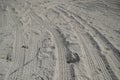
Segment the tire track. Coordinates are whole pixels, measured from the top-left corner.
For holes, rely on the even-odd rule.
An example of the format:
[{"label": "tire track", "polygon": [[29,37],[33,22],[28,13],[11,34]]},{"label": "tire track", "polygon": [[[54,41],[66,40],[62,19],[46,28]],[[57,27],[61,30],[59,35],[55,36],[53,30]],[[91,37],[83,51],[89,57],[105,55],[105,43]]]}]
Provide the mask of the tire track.
[{"label": "tire track", "polygon": [[[94,49],[95,48],[96,49],[98,54],[101,58],[101,59],[104,61],[100,63],[101,62],[97,62],[101,64],[99,64],[99,66],[102,65],[104,66],[103,69],[104,67],[107,68],[102,71],[102,68],[101,70],[102,72],[106,71],[107,72],[108,71],[110,75],[113,80],[118,80],[118,79],[110,67],[108,62],[104,55],[101,53],[101,50],[99,46],[98,45],[98,44],[89,33],[86,33],[87,38],[89,38],[89,40],[91,43]],[[97,59],[98,59],[98,58],[97,57]]]},{"label": "tire track", "polygon": [[[9,74],[17,68],[20,67],[22,67],[24,63],[24,55],[25,51],[21,49],[21,44],[24,44],[24,38],[22,41],[22,37],[23,35],[21,33],[21,29],[19,27],[23,25],[21,23],[17,18],[13,17],[14,14],[15,15],[14,13],[12,16],[11,14],[12,17],[11,17],[15,23],[15,26],[17,26],[16,30],[15,33],[16,31],[15,35],[15,39],[14,43],[15,41],[14,46],[14,52],[13,50],[14,53],[12,57],[13,57],[13,61],[14,61],[7,74],[6,73],[6,77],[5,80],[11,80],[12,79],[13,80],[18,78],[18,75],[20,77],[22,75],[23,69],[19,70],[20,71],[15,71],[13,75],[11,75]],[[9,14],[13,13],[11,12],[13,11],[9,10]]]},{"label": "tire track", "polygon": [[[114,57],[114,52],[112,51],[112,53],[111,52],[109,52],[110,55],[108,56],[105,55],[108,61],[111,68],[113,70],[116,76],[119,77],[119,70],[115,70],[119,68],[119,61],[116,60],[116,58],[119,59],[119,58],[117,58],[118,56],[116,58]],[[87,22],[84,20],[82,18],[75,14],[67,10],[67,12],[70,12],[72,14],[73,18],[72,19],[75,19],[76,21],[79,22],[79,24],[80,24],[85,27],[85,29],[88,29],[86,30],[87,33],[87,30],[90,30],[89,33],[91,33],[93,35],[95,33],[94,30],[91,30],[91,28],[90,27],[93,27],[89,25],[87,25]],[[109,47],[109,45],[107,43],[109,43],[110,44],[110,42],[108,42],[108,40],[106,38],[105,41],[102,40],[100,36],[96,35],[97,38],[96,41],[99,43],[99,45],[101,48],[103,50],[102,46],[106,46]],[[118,50],[115,49],[115,51],[117,51],[119,53]],[[102,33],[98,32],[99,35]],[[101,46],[101,43],[102,43],[102,46]],[[112,61],[113,63],[110,62]],[[115,65],[114,67],[113,65]],[[111,57],[112,57],[112,60]],[[64,12],[66,12],[64,11]],[[69,17],[69,16],[67,15]],[[106,41],[107,40],[107,42]],[[101,41],[99,42],[99,41]],[[109,57],[110,56],[110,58]],[[71,18],[71,17],[70,17]],[[97,33],[97,32],[96,32]],[[100,34],[99,33],[100,33]],[[105,38],[105,37],[104,38]],[[114,58],[113,58],[114,57]],[[113,63],[114,63],[114,64]]]},{"label": "tire track", "polygon": [[[112,76],[113,80],[118,78],[114,75],[113,71],[110,69],[110,71],[108,71],[110,74],[113,74],[111,75]],[[100,48],[97,45],[93,45],[96,46],[96,48],[100,50]],[[61,11],[64,12],[67,15],[67,13],[65,11]],[[104,59],[103,60],[105,60],[106,63],[108,63],[108,62],[106,62],[106,60]],[[107,64],[107,65],[109,65]],[[109,67],[110,68],[110,67]]]},{"label": "tire track", "polygon": [[[25,60],[26,52],[26,46],[25,48],[26,44],[25,46],[26,42],[24,32],[24,28],[22,26],[24,25],[16,18],[12,16],[14,15],[11,15],[13,20],[15,23],[14,27],[15,26],[17,26],[15,31],[15,35],[14,48],[14,52],[12,58],[13,56],[13,61],[14,61],[11,68],[10,69],[10,70],[7,75],[5,80],[11,80],[22,79],[23,77],[23,73],[25,69],[24,66],[30,63],[32,61],[25,63],[26,59]],[[11,11],[9,14],[12,13]]]},{"label": "tire track", "polygon": [[70,80],[69,77],[70,79],[69,71],[70,73],[69,69],[70,71],[69,67],[70,68],[68,64],[66,62],[65,55],[67,52],[65,47],[63,43],[63,40],[62,40],[60,35],[59,34],[55,29],[54,31],[54,27],[50,27],[53,26],[49,23],[51,25],[49,25],[42,21],[42,22],[41,22],[41,21],[39,18],[40,17],[36,17],[38,16],[34,13],[32,13],[32,16],[36,19],[37,19],[38,22],[39,20],[41,23],[39,24],[43,23],[41,24],[46,27],[44,28],[47,28],[52,34],[55,38],[56,43],[57,43],[58,50],[59,54],[58,52],[59,60],[59,66],[60,64],[59,69],[60,73],[59,74],[60,80],[62,79],[63,80]]},{"label": "tire track", "polygon": [[[80,74],[77,74],[78,79],[82,79],[86,80],[90,79],[87,77],[85,72],[86,72],[83,67],[83,64],[79,63],[81,64],[75,64],[75,70],[77,68],[78,69],[80,70],[78,71],[76,70],[77,72],[78,73]],[[58,10],[57,12],[55,11],[57,10],[52,9],[54,11],[57,13],[59,14]],[[79,53],[78,55],[80,56]],[[54,23],[53,22],[53,24],[54,24]],[[65,43],[64,42],[64,44],[65,44]],[[66,47],[67,47],[67,46],[66,45]],[[69,52],[69,51],[68,50],[68,52]],[[81,76],[81,77],[80,78],[80,76]]]},{"label": "tire track", "polygon": [[[71,18],[73,19],[77,19],[75,20],[80,23],[82,25],[87,29],[91,31],[92,32],[96,33],[98,37],[99,35],[100,38],[104,43],[106,45],[114,52],[116,57],[118,60],[119,62],[120,60],[120,51],[116,48],[115,48],[111,42],[103,35],[95,28],[93,27],[89,24],[83,19],[82,18],[71,11],[67,10],[64,8],[60,6],[60,8],[64,9],[65,10],[64,12],[63,10],[64,14],[66,14],[67,17],[67,13],[65,12],[66,11],[70,13],[69,14],[73,15],[72,16]],[[68,17],[70,17],[69,15]]]},{"label": "tire track", "polygon": [[[88,63],[90,67],[92,71],[89,72],[92,73],[90,72],[94,71],[95,67],[94,66],[93,67],[94,63],[90,61],[92,61],[91,57],[88,57],[88,60],[86,60],[90,63]],[[87,54],[85,55],[90,56],[91,55]],[[88,53],[88,51],[86,52],[85,50],[85,53]],[[83,48],[83,50],[84,50],[84,49]],[[79,76],[79,78],[80,78],[80,77]]]},{"label": "tire track", "polygon": [[[115,57],[115,55],[114,54],[115,52],[111,49],[112,50],[112,52],[108,52],[109,55],[107,55],[103,53],[105,49],[103,48],[103,46],[110,48],[106,41],[102,40],[101,36],[100,36],[99,32],[98,33],[97,32],[94,32],[95,31],[90,29],[89,27],[92,27],[92,26],[87,26],[87,25],[85,25],[87,29],[91,30],[88,32],[93,35],[93,36],[96,35],[96,37],[93,38],[97,41],[97,43],[99,43],[99,45],[101,49],[101,52],[102,54],[105,55],[106,58],[107,58],[107,60],[111,68],[117,77],[119,78],[119,70],[117,70],[119,68],[120,65],[119,65],[120,63],[119,63],[118,56]],[[111,62],[111,61],[113,61]],[[97,33],[97,34],[96,33]],[[99,35],[98,35],[99,34]],[[105,38],[105,37],[104,37]],[[107,40],[107,39],[106,39]],[[109,43],[109,42],[108,42]],[[113,64],[114,63],[114,64]],[[114,66],[113,66],[114,65]]]}]

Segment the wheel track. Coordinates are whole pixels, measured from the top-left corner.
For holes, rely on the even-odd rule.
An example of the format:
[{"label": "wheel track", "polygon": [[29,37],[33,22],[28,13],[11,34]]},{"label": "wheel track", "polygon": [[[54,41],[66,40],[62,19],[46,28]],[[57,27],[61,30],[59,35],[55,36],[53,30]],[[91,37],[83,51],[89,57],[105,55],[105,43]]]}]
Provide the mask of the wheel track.
[{"label": "wheel track", "polygon": [[[63,12],[63,11],[62,10],[62,12]],[[65,13],[65,12],[64,11],[64,13]],[[67,15],[67,14],[66,13],[66,15]]]},{"label": "wheel track", "polygon": [[[20,43],[24,44],[24,38],[22,42],[21,37],[22,39],[22,35],[20,34],[21,32],[22,31],[18,28],[23,25],[21,23],[17,18],[13,17],[14,14],[15,15],[14,13],[12,16],[11,14],[12,17],[11,17],[14,22],[15,22],[15,26],[17,26],[15,33],[16,31],[15,35],[15,39],[14,43],[15,41],[14,46],[14,52],[13,50],[14,53],[12,57],[13,57],[13,61],[14,61],[12,65],[12,68],[11,66],[7,74],[6,73],[6,77],[5,80],[9,80],[10,78],[8,77],[14,78],[12,80],[16,79],[18,76],[22,75],[23,69],[16,71],[15,71],[13,75],[10,75],[12,71],[14,71],[16,68],[21,67],[23,66],[24,62],[24,54],[25,53],[24,50],[22,50],[20,45],[22,44]],[[9,14],[13,13],[11,12],[13,11],[9,10]],[[22,53],[23,53],[23,54],[20,55],[19,52]],[[19,24],[16,24],[17,23]],[[21,43],[20,41],[21,40]]]},{"label": "wheel track", "polygon": [[24,26],[22,24],[17,18],[13,17],[12,16],[13,21],[17,24],[14,25],[17,26],[16,31],[15,29],[16,34],[15,32],[15,38],[16,36],[14,43],[15,41],[14,46],[14,51],[13,58],[14,60],[12,61],[15,61],[11,68],[10,69],[9,73],[7,75],[5,80],[12,80],[10,79],[14,80],[19,79],[21,78],[22,80],[23,76],[23,72],[25,72],[22,70],[26,69],[23,67],[29,63],[30,62],[26,63],[25,62],[25,54],[26,52],[24,48],[22,48],[22,45],[25,45],[26,41],[25,43],[24,33],[23,29],[24,30],[21,26]]},{"label": "wheel track", "polygon": [[[104,73],[104,75],[107,75],[108,76],[109,74],[106,74],[107,71],[106,70],[104,65],[103,62],[101,63],[102,60],[99,58],[99,56],[95,54],[94,56],[94,59],[96,59],[96,60],[94,60],[95,61],[97,60],[98,61],[97,63],[96,66],[98,65],[98,68],[102,69],[103,73]],[[110,77],[107,78],[106,76],[106,78],[107,80],[111,80],[111,78]],[[92,57],[93,55],[91,54],[91,55],[88,55],[88,58],[90,56]],[[96,67],[93,70],[95,69],[96,71],[98,71]],[[86,52],[86,55],[87,55],[87,53],[89,53],[90,51]],[[80,36],[79,37],[81,40],[82,38],[80,38]],[[86,51],[87,47],[85,48]],[[85,38],[84,38],[84,41],[85,41]],[[86,44],[84,44],[84,47]],[[90,50],[93,49],[91,48]],[[84,43],[86,43],[86,42],[84,42]],[[91,60],[93,60],[93,58]],[[103,67],[101,65],[103,65]],[[106,72],[104,72],[105,70]],[[78,33],[81,34],[81,33]],[[95,66],[95,63],[94,66]],[[79,30],[79,29],[78,29]],[[77,31],[77,30],[76,31]],[[81,36],[82,37],[82,36]],[[85,37],[85,36],[84,36]],[[86,38],[87,38],[87,37]],[[89,41],[88,41],[89,42]],[[83,43],[83,42],[82,42]],[[89,46],[90,47],[90,46]],[[95,55],[96,55],[96,56]],[[99,59],[99,60],[98,59]],[[96,63],[96,62],[95,62]],[[90,65],[90,64],[89,64]],[[92,66],[93,67],[93,66]],[[101,66],[101,67],[100,67]]]},{"label": "wheel track", "polygon": [[[59,69],[60,73],[59,76],[61,80],[62,77],[62,80],[70,80],[69,77],[70,79],[70,75],[67,73],[71,72],[69,71],[70,69],[68,68],[70,68],[68,64],[66,63],[65,54],[67,53],[63,43],[62,41],[63,40],[57,37],[59,36],[60,38],[60,35],[57,34],[59,34],[55,29],[54,31],[54,26],[52,29],[51,26],[53,26],[49,23],[51,25],[49,25],[42,21],[42,22],[41,21],[39,18],[40,17],[36,17],[38,16],[34,13],[32,13],[32,17],[33,15],[36,20],[37,18],[37,21],[40,21],[41,23],[40,24],[42,23],[43,27],[44,25],[45,27],[46,28],[52,33],[55,38],[56,43],[61,43],[63,44],[57,44],[59,55],[58,53],[59,59],[59,64],[60,66],[59,67],[60,71]],[[61,53],[61,51],[62,51],[62,52]],[[66,76],[67,76],[67,77],[66,78]]]},{"label": "wheel track", "polygon": [[[86,60],[91,64],[88,65],[91,65],[91,68],[94,72],[95,67],[93,65],[95,64],[93,62],[89,62],[90,61],[92,61],[91,57],[88,57],[88,60]],[[89,56],[91,56],[89,54],[85,54]],[[89,52],[87,50],[87,52],[85,51],[87,53]],[[67,13],[66,12],[66,14],[67,14]]]},{"label": "wheel track", "polygon": [[[100,38],[104,42],[104,44],[106,44],[113,52],[117,54],[115,55],[119,62],[120,61],[120,51],[117,48],[114,47],[113,44],[103,35],[96,28],[93,27],[89,24],[83,19],[81,17],[72,12],[72,11],[68,10],[60,6],[60,8],[62,8],[63,9],[63,13],[66,14],[66,16],[71,17],[67,15],[67,14],[65,11],[69,12],[70,15],[72,15],[73,19],[76,19],[77,22],[79,22],[81,25],[86,25],[84,26],[86,29],[90,30],[95,33],[98,34],[98,35]],[[66,10],[64,11],[64,10]]]},{"label": "wheel track", "polygon": [[[108,71],[111,76],[111,77],[113,80],[118,80],[118,79],[110,67],[108,62],[104,55],[101,53],[101,50],[100,47],[98,46],[98,44],[88,32],[87,35],[88,37],[87,38],[89,38],[89,39],[91,43],[94,43],[92,44],[93,48],[96,48],[98,54],[101,58],[103,61],[102,62],[98,62],[98,63],[101,63],[99,64],[99,67],[100,65],[104,65],[104,67],[103,67],[104,71],[107,71],[108,70]],[[104,69],[105,67],[106,69]],[[99,59],[99,58],[96,58]],[[106,70],[106,69],[108,69]],[[94,45],[95,44],[95,45]],[[98,60],[99,61],[99,60]],[[103,71],[102,71],[103,72]]]},{"label": "wheel track", "polygon": [[[111,73],[109,74],[113,74],[113,71],[112,70],[108,71]],[[113,79],[117,79],[115,75],[114,75]],[[65,14],[65,11],[64,12]],[[66,14],[67,14],[67,13],[66,12]]]},{"label": "wheel track", "polygon": [[[94,33],[93,30],[92,31],[90,27],[93,27],[89,25],[86,24],[87,22],[77,15],[73,13],[73,12],[67,11],[70,12],[72,14],[73,13],[72,17],[73,16],[72,20],[73,18],[76,19],[76,21],[83,25],[86,29],[91,30],[91,34]],[[112,58],[112,61],[114,64],[110,64],[111,62],[109,62],[111,68],[112,66],[114,72],[118,78],[119,77],[119,74],[118,74],[119,72],[118,72],[120,70],[116,71],[117,68],[119,68],[119,62],[117,60],[115,60],[116,58]],[[107,42],[110,44],[110,42],[109,42],[108,41],[106,42],[106,41],[104,41],[99,36],[96,36],[97,37],[97,40],[96,40],[99,43],[100,40],[102,43],[105,44],[105,46],[107,45],[107,47],[110,47],[107,45]],[[111,57],[114,57],[114,53],[110,53],[111,54]],[[118,66],[117,68],[114,68],[115,66],[114,67],[112,65],[115,65]],[[118,52],[118,50],[114,50]],[[109,58],[106,57],[109,60]],[[77,18],[79,18],[79,20]],[[113,56],[112,55],[113,54]],[[117,59],[119,59],[117,58]],[[65,12],[65,11],[64,11]],[[81,21],[81,22],[80,22]],[[85,26],[84,25],[85,25]],[[101,33],[100,34],[101,34]],[[105,37],[104,37],[105,38]],[[107,40],[107,39],[106,39]],[[102,41],[101,40],[102,40]],[[100,44],[99,44],[100,45]],[[101,46],[100,46],[101,47]]]},{"label": "wheel track", "polygon": [[[76,65],[76,68],[78,68],[80,72],[78,72],[80,76],[81,75],[83,77],[78,76],[79,78],[77,79],[86,79],[84,80],[88,79],[86,80],[90,79],[86,77],[88,76],[85,76],[85,72],[81,71],[85,68],[82,69],[81,66],[82,68],[81,64]],[[56,10],[52,9],[52,10],[56,12]],[[57,13],[59,13],[58,11]],[[53,22],[53,24],[54,24],[54,23]]]},{"label": "wheel track", "polygon": [[[93,68],[94,71],[93,65],[91,68]],[[87,60],[90,61],[91,61],[92,60]],[[90,56],[89,54],[88,56]],[[92,62],[92,63],[93,63],[94,62]],[[91,62],[90,62],[90,63],[91,63]]]},{"label": "wheel track", "polygon": [[[97,41],[97,43],[99,43],[99,45],[101,49],[101,53],[106,56],[107,60],[111,68],[112,67],[113,70],[117,77],[118,77],[118,73],[120,73],[118,71],[115,70],[118,69],[120,65],[119,64],[120,64],[118,60],[118,56],[115,58],[114,52],[112,51],[112,52],[109,52],[109,55],[108,56],[106,54],[103,54],[104,51],[103,46],[105,46],[109,48],[109,45],[107,45],[107,42],[102,40],[102,38],[100,36],[96,35],[96,38],[94,37],[94,39]],[[94,33],[96,33],[92,30],[89,28],[89,26],[88,27],[86,26],[88,29],[91,30],[89,33],[92,34],[94,36]],[[111,61],[113,62],[112,64]],[[99,33],[97,33],[98,35]],[[113,63],[115,63],[113,64]],[[115,65],[113,66],[113,65]],[[116,73],[117,72],[117,73]]]}]

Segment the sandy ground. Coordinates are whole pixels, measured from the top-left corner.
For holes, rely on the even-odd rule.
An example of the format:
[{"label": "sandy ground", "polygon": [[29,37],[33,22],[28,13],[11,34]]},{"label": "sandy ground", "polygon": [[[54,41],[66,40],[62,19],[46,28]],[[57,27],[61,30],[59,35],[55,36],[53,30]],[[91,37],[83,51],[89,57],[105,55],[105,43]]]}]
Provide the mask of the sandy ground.
[{"label": "sandy ground", "polygon": [[0,80],[120,80],[120,0],[0,0]]}]

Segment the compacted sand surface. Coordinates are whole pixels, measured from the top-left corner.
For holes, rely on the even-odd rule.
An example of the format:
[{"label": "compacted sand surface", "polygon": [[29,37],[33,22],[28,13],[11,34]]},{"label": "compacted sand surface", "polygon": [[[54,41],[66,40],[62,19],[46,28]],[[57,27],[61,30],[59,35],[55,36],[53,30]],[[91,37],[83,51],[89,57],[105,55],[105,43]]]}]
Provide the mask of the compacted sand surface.
[{"label": "compacted sand surface", "polygon": [[0,0],[0,80],[120,80],[120,0]]}]

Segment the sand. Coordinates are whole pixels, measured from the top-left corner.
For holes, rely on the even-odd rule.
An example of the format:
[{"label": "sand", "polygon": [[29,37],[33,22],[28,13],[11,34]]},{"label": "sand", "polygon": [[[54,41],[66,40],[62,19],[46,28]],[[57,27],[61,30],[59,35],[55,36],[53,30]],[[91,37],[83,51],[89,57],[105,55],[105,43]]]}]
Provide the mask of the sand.
[{"label": "sand", "polygon": [[120,0],[0,0],[0,80],[120,80]]}]

